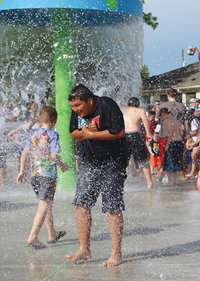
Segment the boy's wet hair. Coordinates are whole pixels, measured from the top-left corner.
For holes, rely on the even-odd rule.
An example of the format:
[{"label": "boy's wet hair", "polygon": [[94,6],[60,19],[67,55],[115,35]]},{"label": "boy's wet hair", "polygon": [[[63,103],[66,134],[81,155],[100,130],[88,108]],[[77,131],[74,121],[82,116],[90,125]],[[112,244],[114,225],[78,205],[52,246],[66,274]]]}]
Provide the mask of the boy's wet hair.
[{"label": "boy's wet hair", "polygon": [[153,136],[158,137],[159,137],[159,133],[158,132],[154,132],[153,135]]},{"label": "boy's wet hair", "polygon": [[149,106],[148,104],[147,111],[152,111],[152,107],[153,109],[155,107],[154,103],[153,106],[151,103]]},{"label": "boy's wet hair", "polygon": [[44,106],[40,109],[39,113],[39,117],[40,117],[42,123],[53,123],[57,118],[57,112],[55,108],[51,106]]},{"label": "boy's wet hair", "polygon": [[155,112],[150,110],[149,112],[148,110],[148,117],[153,116],[154,115],[155,117]]},{"label": "boy's wet hair", "polygon": [[162,114],[168,114],[166,115],[170,114],[170,110],[167,108],[162,108],[160,111],[159,115],[161,118]]},{"label": "boy's wet hair", "polygon": [[87,102],[88,99],[90,98],[94,98],[95,96],[92,91],[90,91],[87,87],[82,84],[78,84],[80,85],[74,87],[71,91],[68,97],[68,101],[74,101],[75,99],[79,99],[79,100]]},{"label": "boy's wet hair", "polygon": [[169,88],[171,89],[167,90],[167,93],[170,97],[175,98],[177,95],[177,90],[173,88]]},{"label": "boy's wet hair", "polygon": [[136,97],[132,97],[128,100],[128,104],[127,102],[128,106],[138,107],[140,104],[140,102],[138,98]]}]

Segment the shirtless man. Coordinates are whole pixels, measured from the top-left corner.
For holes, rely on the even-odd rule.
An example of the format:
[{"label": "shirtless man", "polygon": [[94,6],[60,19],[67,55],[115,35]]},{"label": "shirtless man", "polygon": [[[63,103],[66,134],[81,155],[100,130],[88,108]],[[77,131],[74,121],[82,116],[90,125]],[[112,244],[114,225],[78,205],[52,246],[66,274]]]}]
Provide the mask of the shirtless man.
[{"label": "shirtless man", "polygon": [[174,184],[178,186],[177,173],[183,171],[182,159],[183,157],[183,141],[182,143],[183,129],[181,123],[174,117],[170,114],[170,112],[168,108],[162,108],[160,111],[160,116],[164,121],[164,125],[166,129],[167,135],[167,141],[165,147],[165,151],[166,151],[164,159],[164,171],[167,171],[168,178],[168,182],[171,186],[172,184],[171,175],[173,175],[174,179]]},{"label": "shirtless man", "polygon": [[137,168],[142,168],[147,181],[148,187],[149,189],[153,189],[155,188],[153,184],[150,170],[149,159],[147,153],[147,148],[145,144],[142,140],[139,133],[141,123],[142,121],[146,130],[147,136],[150,140],[152,139],[152,135],[150,131],[149,124],[149,122],[146,116],[145,110],[139,108],[140,104],[139,99],[136,97],[131,97],[128,101],[127,107],[123,109],[122,108],[123,117],[124,115],[125,127],[126,138],[128,149],[128,156],[129,160],[132,154],[133,157]]}]

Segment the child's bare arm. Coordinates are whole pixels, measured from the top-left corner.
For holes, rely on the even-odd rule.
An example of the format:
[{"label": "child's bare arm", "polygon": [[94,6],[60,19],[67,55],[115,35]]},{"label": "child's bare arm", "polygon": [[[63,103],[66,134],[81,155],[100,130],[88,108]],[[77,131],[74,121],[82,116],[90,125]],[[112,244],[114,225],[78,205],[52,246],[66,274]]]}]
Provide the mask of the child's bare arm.
[{"label": "child's bare arm", "polygon": [[8,137],[9,136],[19,131],[23,130],[28,127],[29,123],[26,123],[13,130],[8,133]]},{"label": "child's bare arm", "polygon": [[182,126],[184,125],[180,126],[179,131],[180,136],[183,138],[184,132],[184,126]]},{"label": "child's bare arm", "polygon": [[147,136],[150,140],[152,139],[152,135],[150,131],[149,121],[144,110],[142,108],[140,115],[140,117],[144,125],[147,135]]},{"label": "child's bare arm", "polygon": [[152,147],[150,146],[148,146],[148,149],[151,155],[154,156],[154,154],[152,150]]},{"label": "child's bare arm", "polygon": [[192,149],[191,142],[192,144],[192,138],[190,137],[188,137],[186,143],[186,148],[188,149]]},{"label": "child's bare arm", "polygon": [[61,156],[57,153],[53,153],[51,156],[52,160],[61,168],[62,172],[64,172],[68,170],[70,169],[68,168],[72,168],[70,165],[69,167],[67,162],[63,162]]},{"label": "child's bare arm", "polygon": [[29,153],[24,149],[21,156],[20,167],[20,171],[17,178],[17,183],[19,186],[20,182],[23,183],[23,179],[25,178],[25,165],[27,157]]},{"label": "child's bare arm", "polygon": [[191,149],[196,146],[196,145],[200,143],[200,137],[198,137],[196,141],[189,143],[186,147],[188,148],[186,149]]}]

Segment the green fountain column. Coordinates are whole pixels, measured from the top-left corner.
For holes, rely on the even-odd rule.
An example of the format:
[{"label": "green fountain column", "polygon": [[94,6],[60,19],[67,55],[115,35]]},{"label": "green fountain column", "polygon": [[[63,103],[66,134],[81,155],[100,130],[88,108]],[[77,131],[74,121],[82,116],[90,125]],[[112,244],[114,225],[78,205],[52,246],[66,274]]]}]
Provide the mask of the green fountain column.
[{"label": "green fountain column", "polygon": [[73,74],[74,70],[73,35],[72,23],[71,22],[72,18],[70,9],[56,9],[54,20],[54,26],[55,38],[54,42],[55,54],[55,81],[56,103],[56,107],[58,114],[58,118],[56,126],[56,129],[60,136],[61,154],[63,161],[67,161],[72,168],[71,170],[64,173],[58,167],[58,190],[67,190],[75,188],[76,178],[75,151],[75,144],[71,137],[69,132],[69,128],[71,112],[71,108],[68,101],[68,96],[70,91],[74,85],[74,79]]}]

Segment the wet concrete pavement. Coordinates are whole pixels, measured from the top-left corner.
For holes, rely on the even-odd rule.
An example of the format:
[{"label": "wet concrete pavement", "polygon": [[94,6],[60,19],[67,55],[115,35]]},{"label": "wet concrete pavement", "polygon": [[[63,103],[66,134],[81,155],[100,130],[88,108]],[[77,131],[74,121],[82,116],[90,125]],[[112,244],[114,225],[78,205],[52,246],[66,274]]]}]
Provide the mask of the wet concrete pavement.
[{"label": "wet concrete pavement", "polygon": [[[111,249],[111,243],[106,215],[101,213],[101,198],[97,203],[92,212],[93,216],[93,224],[91,238],[92,259],[87,262],[80,261],[74,264],[65,259],[66,254],[72,254],[78,250],[78,237],[75,216],[75,208],[71,203],[74,192],[57,192],[55,197],[54,218],[57,230],[67,230],[67,235],[58,242],[44,249],[38,250],[27,247],[26,241],[28,237],[34,216],[37,209],[38,201],[28,183],[18,187],[14,182],[16,178],[15,167],[11,167],[7,177],[7,186],[4,190],[0,190],[0,210],[1,214],[0,223],[0,280],[36,280],[76,280],[80,281],[87,280],[107,280],[120,281],[132,280],[139,281],[162,280],[177,280],[200,281],[200,196],[196,189],[196,181],[181,182],[179,187],[170,187],[159,182],[158,190],[147,190],[145,179],[128,177],[125,184],[125,196],[126,210],[124,214],[124,233],[122,249],[123,253],[123,263],[117,267],[109,268],[104,267],[102,263],[109,257]],[[48,239],[47,232],[44,225],[39,235],[39,239],[45,243]]]}]

